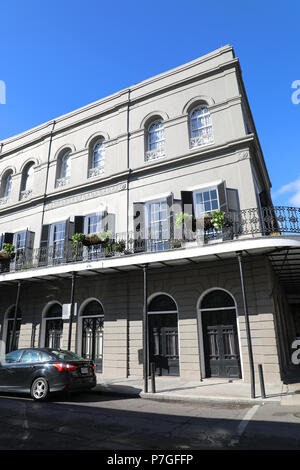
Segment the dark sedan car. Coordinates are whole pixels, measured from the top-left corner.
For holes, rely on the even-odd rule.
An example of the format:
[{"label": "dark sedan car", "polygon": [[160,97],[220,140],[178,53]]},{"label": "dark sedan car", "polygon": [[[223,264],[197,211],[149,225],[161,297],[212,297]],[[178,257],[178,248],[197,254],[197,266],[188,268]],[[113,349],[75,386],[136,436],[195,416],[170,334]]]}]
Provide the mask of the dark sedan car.
[{"label": "dark sedan car", "polygon": [[0,364],[0,392],[11,392],[30,393],[33,399],[41,401],[46,400],[51,392],[88,390],[96,386],[95,366],[93,361],[86,360],[72,352],[58,349],[44,348],[31,348],[29,349],[20,349],[7,354]]}]

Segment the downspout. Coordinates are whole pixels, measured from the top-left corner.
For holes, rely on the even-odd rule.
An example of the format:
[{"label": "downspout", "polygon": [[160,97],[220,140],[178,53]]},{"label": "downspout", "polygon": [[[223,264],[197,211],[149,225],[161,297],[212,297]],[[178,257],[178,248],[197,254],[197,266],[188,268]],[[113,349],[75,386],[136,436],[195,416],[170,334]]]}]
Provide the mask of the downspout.
[{"label": "downspout", "polygon": [[56,122],[55,119],[52,124],[52,128],[50,132],[50,137],[48,150],[47,165],[46,177],[44,193],[43,198],[43,205],[42,212],[41,227],[44,223],[44,218],[46,201],[47,191],[48,179],[49,173],[49,169],[51,150],[53,133]]},{"label": "downspout", "polygon": [[242,262],[242,251],[236,252],[239,266],[241,286],[243,301],[245,321],[247,340],[248,351],[249,361],[250,372],[251,388],[251,399],[255,398],[255,377],[254,364],[252,344],[250,326],[246,296],[245,288],[243,271]]}]

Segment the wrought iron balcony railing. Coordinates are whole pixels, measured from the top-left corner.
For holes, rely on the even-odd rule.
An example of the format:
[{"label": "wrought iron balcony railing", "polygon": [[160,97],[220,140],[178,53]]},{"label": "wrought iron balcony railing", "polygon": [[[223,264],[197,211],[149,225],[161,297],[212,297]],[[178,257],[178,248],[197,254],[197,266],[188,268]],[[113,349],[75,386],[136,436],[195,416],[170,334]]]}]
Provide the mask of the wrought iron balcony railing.
[{"label": "wrought iron balcony railing", "polygon": [[277,206],[259,209],[257,208],[225,213],[225,218],[222,227],[216,228],[206,226],[203,219],[197,220],[195,224],[190,226],[171,227],[168,237],[164,239],[160,238],[156,239],[148,237],[141,232],[137,233],[129,232],[116,234],[112,240],[105,244],[92,245],[88,247],[79,242],[74,248],[70,241],[45,248],[18,250],[12,260],[2,258],[0,253],[0,273],[20,271],[71,263],[91,261],[112,257],[133,255],[139,253],[157,252],[202,245],[206,243],[228,241],[241,238],[279,236],[300,234],[300,208]]}]

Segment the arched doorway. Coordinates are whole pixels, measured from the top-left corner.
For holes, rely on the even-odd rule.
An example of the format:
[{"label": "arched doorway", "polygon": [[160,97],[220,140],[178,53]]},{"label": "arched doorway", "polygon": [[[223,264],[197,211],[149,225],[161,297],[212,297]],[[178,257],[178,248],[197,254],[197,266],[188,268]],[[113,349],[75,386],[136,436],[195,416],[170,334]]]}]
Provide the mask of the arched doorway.
[{"label": "arched doorway", "polygon": [[81,354],[85,359],[94,360],[96,367],[96,372],[102,373],[103,369],[103,343],[104,321],[104,313],[102,305],[99,301],[94,299],[87,303],[82,311],[81,317],[82,325],[82,345]]},{"label": "arched doorway", "polygon": [[43,319],[45,323],[45,342],[44,340],[45,347],[56,349],[62,349],[63,328],[62,311],[62,306],[58,302],[54,302],[47,310],[45,316]]},{"label": "arched doorway", "polygon": [[175,302],[169,295],[163,294],[159,294],[152,299],[149,304],[148,309],[149,346],[149,363],[154,362],[155,364],[156,375],[163,376],[179,376],[179,358],[178,335],[178,310]]},{"label": "arched doorway", "polygon": [[241,378],[241,370],[237,323],[237,316],[235,304],[233,297],[225,291],[220,289],[214,289],[204,296],[200,304],[200,313],[202,330],[206,377],[229,378]]},{"label": "arched doorway", "polygon": [[9,308],[9,309],[6,316],[6,334],[4,334],[6,344],[5,346],[6,354],[17,349],[18,349],[19,340],[22,317],[22,315],[19,307],[17,311],[17,316],[15,336],[14,341],[13,340],[14,317],[15,315],[15,307],[14,305]]}]

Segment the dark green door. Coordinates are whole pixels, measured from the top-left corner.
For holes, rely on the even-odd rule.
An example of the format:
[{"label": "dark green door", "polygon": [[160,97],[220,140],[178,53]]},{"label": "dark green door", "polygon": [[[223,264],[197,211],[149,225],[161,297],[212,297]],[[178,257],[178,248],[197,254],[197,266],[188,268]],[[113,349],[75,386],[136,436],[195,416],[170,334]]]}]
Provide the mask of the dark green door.
[{"label": "dark green door", "polygon": [[241,378],[241,373],[239,347],[236,320],[236,313],[235,309],[226,309],[224,310],[202,311],[202,318],[204,347],[206,374],[207,377],[226,378]]},{"label": "dark green door", "polygon": [[179,361],[178,338],[178,327],[177,314],[173,313],[168,314],[149,314],[149,363],[154,362],[155,364],[156,375],[163,376],[179,376]]}]

